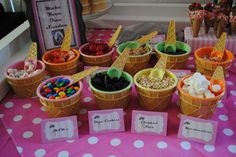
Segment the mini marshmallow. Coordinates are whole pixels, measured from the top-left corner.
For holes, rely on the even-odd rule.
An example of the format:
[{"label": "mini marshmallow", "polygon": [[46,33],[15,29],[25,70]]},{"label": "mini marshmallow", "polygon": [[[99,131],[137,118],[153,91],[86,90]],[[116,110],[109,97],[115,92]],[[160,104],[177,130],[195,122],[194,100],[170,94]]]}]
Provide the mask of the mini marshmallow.
[{"label": "mini marshmallow", "polygon": [[196,72],[190,77],[184,80],[183,81],[184,84],[182,88],[185,92],[189,93],[191,96],[201,98],[208,98],[215,97],[215,96],[212,92],[208,90],[208,86],[210,85],[210,81],[206,79],[206,77],[205,76],[200,74],[201,73]]}]

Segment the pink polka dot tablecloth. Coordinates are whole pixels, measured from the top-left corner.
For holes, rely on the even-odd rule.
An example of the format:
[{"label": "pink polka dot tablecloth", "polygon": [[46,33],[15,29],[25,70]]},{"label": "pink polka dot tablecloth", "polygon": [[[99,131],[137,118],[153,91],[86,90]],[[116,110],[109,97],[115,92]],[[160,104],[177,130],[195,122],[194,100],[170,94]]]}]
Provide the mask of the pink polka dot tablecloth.
[{"label": "pink polka dot tablecloth", "polygon": [[[83,107],[78,116],[79,134],[79,140],[69,140],[62,142],[57,142],[46,144],[41,144],[40,129],[40,123],[42,119],[48,118],[44,108],[40,103],[37,97],[26,99],[22,99],[15,97],[13,93],[9,93],[1,102],[0,109],[0,117],[2,124],[0,123],[2,129],[6,130],[0,139],[9,138],[12,142],[18,152],[19,156],[28,157],[113,157],[149,157],[160,156],[167,157],[171,156],[180,157],[189,156],[194,157],[209,156],[215,157],[220,156],[230,157],[236,156],[236,71],[236,63],[235,60],[229,72],[226,76],[227,84],[227,93],[223,100],[217,104],[217,109],[214,115],[211,119],[218,122],[218,131],[215,145],[205,145],[177,138],[177,136],[179,121],[178,115],[180,111],[178,104],[178,93],[175,91],[172,102],[164,112],[168,112],[168,127],[167,136],[160,136],[137,134],[133,134],[130,132],[131,124],[131,112],[133,109],[142,110],[137,101],[137,94],[133,86],[129,106],[124,112],[125,124],[126,131],[119,133],[111,133],[95,135],[90,135],[88,125],[87,111],[96,110],[96,106],[94,98],[91,94],[91,89],[89,88],[86,80],[84,80],[84,88],[81,100],[82,107]],[[90,30],[88,34],[89,40],[96,40],[94,39],[104,40],[108,39],[113,30]],[[191,54],[185,68],[193,70],[195,69],[194,58]],[[0,148],[2,149],[6,143],[1,141]],[[14,151],[12,149],[7,151]]]}]

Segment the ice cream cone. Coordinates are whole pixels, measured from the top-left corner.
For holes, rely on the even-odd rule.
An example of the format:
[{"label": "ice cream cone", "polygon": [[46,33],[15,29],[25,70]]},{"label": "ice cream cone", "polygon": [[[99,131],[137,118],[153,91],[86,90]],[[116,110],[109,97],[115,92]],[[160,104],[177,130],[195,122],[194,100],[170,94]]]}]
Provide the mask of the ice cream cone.
[{"label": "ice cream cone", "polygon": [[176,45],[176,32],[175,25],[175,21],[171,20],[169,24],[167,36],[165,41],[165,45]]},{"label": "ice cream cone", "polygon": [[223,67],[221,66],[217,66],[217,67],[214,72],[212,76],[212,79],[216,79],[217,81],[217,79],[220,80],[225,80]]},{"label": "ice cream cone", "polygon": [[220,38],[214,47],[213,51],[218,51],[223,53],[225,48],[226,44],[227,33],[226,32],[222,33],[222,34]]},{"label": "ice cream cone", "polygon": [[34,41],[31,45],[30,49],[29,50],[26,58],[27,60],[32,59],[36,59],[37,61],[37,43],[35,42]]},{"label": "ice cream cone", "polygon": [[224,31],[228,22],[229,18],[229,17],[221,13],[218,15],[217,16],[217,17],[215,25],[215,33],[217,38],[219,38]]},{"label": "ice cream cone", "polygon": [[61,51],[69,51],[70,49],[71,39],[72,31],[72,27],[71,26],[67,26],[65,29],[65,34],[61,47]]},{"label": "ice cream cone", "polygon": [[215,19],[211,20],[211,19],[206,18],[204,19],[205,29],[205,33],[208,34],[210,27],[214,27],[215,23]]},{"label": "ice cream cone", "polygon": [[167,56],[168,55],[162,55],[154,67],[155,68],[163,69],[166,70]]},{"label": "ice cream cone", "polygon": [[203,20],[201,19],[191,19],[192,27],[193,36],[196,37],[198,37],[198,35],[200,31],[202,23]]}]

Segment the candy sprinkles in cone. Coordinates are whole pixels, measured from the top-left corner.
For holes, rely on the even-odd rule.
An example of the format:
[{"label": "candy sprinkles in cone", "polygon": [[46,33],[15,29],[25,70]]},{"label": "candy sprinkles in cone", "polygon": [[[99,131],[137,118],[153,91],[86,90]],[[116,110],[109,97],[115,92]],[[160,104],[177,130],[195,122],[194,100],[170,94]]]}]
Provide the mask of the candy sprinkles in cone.
[{"label": "candy sprinkles in cone", "polygon": [[166,40],[163,42],[161,42],[154,46],[157,53],[157,57],[160,58],[163,56],[167,55],[167,59],[166,68],[169,69],[183,69],[188,58],[189,54],[191,50],[190,46],[184,42],[176,41],[176,34],[175,21],[171,20],[173,21],[170,21],[168,29],[167,36]]},{"label": "candy sprinkles in cone", "polygon": [[78,72],[78,66],[80,53],[75,49],[71,48],[71,44],[72,30],[71,26],[67,26],[65,29],[65,34],[61,47],[47,52],[46,51],[42,58],[43,61],[46,65],[47,70],[48,70],[50,75],[52,76],[65,75],[71,75]]},{"label": "candy sprinkles in cone", "polygon": [[130,95],[133,79],[132,81],[132,76],[126,72],[123,71],[123,69],[127,60],[129,54],[130,48],[139,46],[135,43],[132,43],[127,45],[127,46],[122,53],[111,66],[111,67],[107,70],[100,71],[93,75],[89,81],[89,85],[95,98],[95,100],[97,104],[99,109],[123,108],[126,108],[128,104],[129,100],[129,93]]},{"label": "candy sprinkles in cone", "polygon": [[36,89],[39,84],[44,80],[45,74],[45,64],[37,59],[37,43],[33,42],[29,50],[26,58],[24,61],[20,61],[13,64],[6,68],[5,73],[5,75],[9,84],[10,84],[15,93],[18,97],[28,98],[36,95]]},{"label": "candy sprinkles in cone", "polygon": [[192,3],[189,7],[189,12],[188,10],[189,15],[192,28],[193,37],[198,37],[198,35],[200,31],[203,20],[205,16],[205,10],[204,12],[203,8],[200,3]]},{"label": "candy sprinkles in cone", "polygon": [[223,68],[220,66],[218,66],[215,71],[212,77],[206,76],[201,74],[197,72],[191,75],[185,77],[180,80],[178,84],[178,88],[180,99],[180,108],[184,115],[192,116],[202,118],[209,118],[215,111],[217,102],[222,99],[223,96],[225,92],[225,84]]},{"label": "candy sprinkles in cone", "polygon": [[143,108],[154,111],[162,111],[170,104],[173,92],[175,91],[175,88],[177,84],[177,78],[174,74],[167,70],[166,69],[167,55],[163,55],[158,61],[154,68],[145,69],[135,74],[134,79],[135,84],[137,92],[138,92],[138,97],[139,103]]},{"label": "candy sprinkles in cone", "polygon": [[233,53],[226,49],[225,48],[227,39],[227,35],[226,32],[224,32],[214,47],[205,47],[197,49],[194,54],[195,56],[195,61],[197,66],[196,69],[199,72],[205,75],[212,76],[212,75],[215,70],[217,66],[222,66],[225,73],[229,69],[232,63],[234,57]]}]

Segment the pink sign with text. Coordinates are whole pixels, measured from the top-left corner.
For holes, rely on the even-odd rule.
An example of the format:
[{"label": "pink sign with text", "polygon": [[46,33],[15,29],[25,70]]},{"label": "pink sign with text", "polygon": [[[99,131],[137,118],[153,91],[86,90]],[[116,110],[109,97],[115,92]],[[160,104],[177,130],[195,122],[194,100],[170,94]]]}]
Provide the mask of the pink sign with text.
[{"label": "pink sign with text", "polygon": [[109,110],[102,110],[90,111],[88,112],[89,120],[89,124],[90,134],[108,133],[113,132],[121,132],[125,130],[124,123],[124,118],[123,109],[113,109]]},{"label": "pink sign with text", "polygon": [[215,121],[207,120],[199,118],[192,117],[183,115],[181,115],[181,119],[179,127],[178,136],[178,137],[201,143],[214,145],[216,140],[217,128],[217,124],[219,124]]},{"label": "pink sign with text", "polygon": [[41,137],[42,143],[47,143],[57,141],[61,141],[78,139],[78,132],[77,117],[75,116],[69,116],[71,117],[56,118],[50,119],[46,119],[42,120],[41,125]]},{"label": "pink sign with text", "polygon": [[168,113],[162,112],[157,112],[143,111],[133,110],[132,113],[132,117],[131,132],[134,133],[150,134],[157,135],[161,135],[166,136],[167,132],[167,121]]}]

